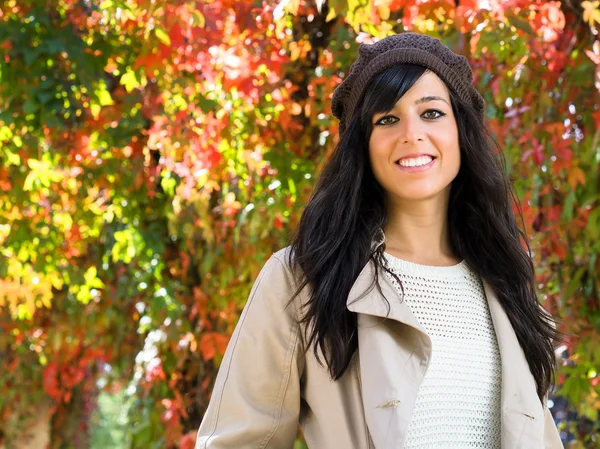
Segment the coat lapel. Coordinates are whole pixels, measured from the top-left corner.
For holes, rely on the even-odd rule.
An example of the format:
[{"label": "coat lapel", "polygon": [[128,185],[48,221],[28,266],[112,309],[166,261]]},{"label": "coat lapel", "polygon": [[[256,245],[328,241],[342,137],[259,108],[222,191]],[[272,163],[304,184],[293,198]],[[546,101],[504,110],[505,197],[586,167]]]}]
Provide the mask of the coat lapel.
[{"label": "coat lapel", "polygon": [[[418,390],[425,374],[431,354],[431,340],[410,309],[401,298],[383,271],[379,271],[379,284],[388,303],[381,296],[373,281],[375,274],[375,265],[369,261],[360,273],[347,298],[347,309],[358,314],[358,329],[359,357],[362,395],[365,417],[374,446],[378,449],[397,448],[403,446]],[[542,406],[537,396],[535,383],[522,350],[508,318],[491,287],[487,282],[483,281],[484,288],[496,334],[502,361],[502,449],[543,449],[544,415]]]},{"label": "coat lapel", "polygon": [[373,281],[375,274],[375,267],[373,263],[369,262],[360,273],[352,287],[347,300],[347,308],[353,312],[362,313],[383,318],[387,317],[410,326],[426,334],[425,330],[415,317],[410,309],[403,301],[399,301],[399,296],[393,285],[388,281],[385,273],[379,270],[379,283],[383,292],[389,303],[389,308],[384,298],[381,297],[377,288]]},{"label": "coat lapel", "polygon": [[531,373],[525,356],[508,317],[489,283],[484,280],[483,284],[501,355],[502,371],[502,391],[501,395],[502,411],[502,449],[522,448],[543,449],[544,422],[544,413],[542,405],[537,395],[535,381]]},{"label": "coat lapel", "polygon": [[387,302],[381,296],[375,285],[369,290],[375,275],[374,263],[369,262],[358,277],[348,297],[347,306],[349,310],[358,314],[358,338],[360,370],[363,405],[367,424],[374,447],[378,449],[394,449],[403,447],[419,387],[423,378],[431,352],[431,340],[417,320],[410,309],[400,298],[394,287],[387,279],[385,273],[379,271],[379,283]]}]

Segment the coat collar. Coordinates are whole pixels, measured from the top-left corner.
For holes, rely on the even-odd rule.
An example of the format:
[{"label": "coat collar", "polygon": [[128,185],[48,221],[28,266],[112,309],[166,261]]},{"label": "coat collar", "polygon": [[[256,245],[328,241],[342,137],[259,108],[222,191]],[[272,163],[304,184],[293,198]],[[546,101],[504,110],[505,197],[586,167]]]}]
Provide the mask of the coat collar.
[{"label": "coat collar", "polygon": [[[373,281],[375,274],[375,264],[370,261],[363,269],[356,280],[347,299],[347,309],[358,314],[358,330],[360,371],[366,420],[375,448],[397,447],[398,442],[404,442],[416,395],[431,354],[431,340],[410,309],[400,298],[396,290],[383,271],[379,271],[379,284],[388,304],[382,297]],[[544,412],[536,392],[536,385],[521,347],[508,317],[489,283],[484,280],[483,284],[500,351],[502,371],[502,391],[501,395],[502,413],[502,449],[530,449],[543,447]],[[387,317],[393,321],[380,319]]]}]

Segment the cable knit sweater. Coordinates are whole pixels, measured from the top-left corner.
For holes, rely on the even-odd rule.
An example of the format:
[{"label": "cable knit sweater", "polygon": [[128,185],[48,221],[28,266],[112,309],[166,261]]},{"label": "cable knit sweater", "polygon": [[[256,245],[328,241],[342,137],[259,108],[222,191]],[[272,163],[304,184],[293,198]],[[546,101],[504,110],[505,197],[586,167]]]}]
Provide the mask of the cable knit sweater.
[{"label": "cable knit sweater", "polygon": [[[472,272],[464,261],[456,265],[448,267],[437,267],[421,265],[402,260],[386,253],[386,258],[391,270],[398,275],[404,288],[404,300],[432,340],[432,355],[428,369],[419,390],[404,449],[464,449],[469,448],[500,449],[501,409],[501,373],[500,354],[483,287],[479,278]],[[388,273],[389,278],[397,289],[401,291],[395,279]]]}]

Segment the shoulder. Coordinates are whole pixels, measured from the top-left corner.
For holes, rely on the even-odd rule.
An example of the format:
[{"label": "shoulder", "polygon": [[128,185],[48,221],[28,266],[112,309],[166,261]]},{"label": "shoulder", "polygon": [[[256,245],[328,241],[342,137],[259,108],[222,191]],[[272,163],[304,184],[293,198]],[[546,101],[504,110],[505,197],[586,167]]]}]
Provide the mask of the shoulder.
[{"label": "shoulder", "polygon": [[288,246],[273,253],[264,264],[255,282],[255,286],[262,290],[267,290],[270,296],[274,296],[277,298],[289,300],[296,293],[298,286],[297,277],[294,268],[289,264],[293,264],[293,258],[290,258],[292,248]]},{"label": "shoulder", "polygon": [[296,267],[292,265],[294,265],[294,259],[291,246],[287,246],[280,249],[273,253],[265,264],[265,268],[269,268],[271,270],[279,271],[290,277],[295,278],[296,271]]},{"label": "shoulder", "polygon": [[275,258],[281,261],[282,262],[286,262],[290,259],[290,255],[293,260],[292,250],[292,246],[286,246],[273,253],[271,257]]}]

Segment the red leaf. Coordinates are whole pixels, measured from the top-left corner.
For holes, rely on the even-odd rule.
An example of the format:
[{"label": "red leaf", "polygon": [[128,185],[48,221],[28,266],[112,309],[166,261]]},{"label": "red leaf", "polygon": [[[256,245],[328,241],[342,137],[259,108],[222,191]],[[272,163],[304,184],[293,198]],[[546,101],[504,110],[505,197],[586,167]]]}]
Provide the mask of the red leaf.
[{"label": "red leaf", "polygon": [[59,371],[57,363],[50,363],[43,369],[43,387],[47,394],[57,400],[60,400],[62,393],[59,387],[58,376]]},{"label": "red leaf", "polygon": [[276,217],[273,223],[276,229],[281,230],[283,229],[283,219],[282,221],[281,217]]},{"label": "red leaf", "polygon": [[191,431],[182,436],[179,442],[179,449],[194,449],[196,442],[197,431]]}]

